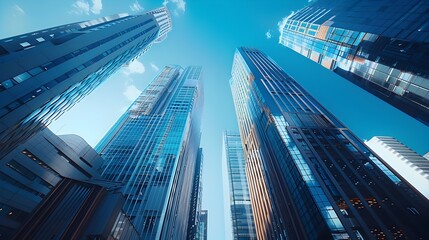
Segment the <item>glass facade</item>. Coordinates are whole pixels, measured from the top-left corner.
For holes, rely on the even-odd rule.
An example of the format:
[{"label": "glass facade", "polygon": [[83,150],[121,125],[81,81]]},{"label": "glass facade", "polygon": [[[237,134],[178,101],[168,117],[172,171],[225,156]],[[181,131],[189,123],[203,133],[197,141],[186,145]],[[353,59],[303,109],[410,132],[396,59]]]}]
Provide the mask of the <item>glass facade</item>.
[{"label": "glass facade", "polygon": [[258,50],[242,47],[235,52],[230,83],[240,130],[246,164],[246,170],[256,229],[258,239],[284,239],[288,238],[329,239],[358,239],[375,238],[380,239],[423,238],[429,234],[425,224],[429,208],[427,201],[385,165],[358,139],[330,113],[313,98],[293,79],[268,57]]},{"label": "glass facade", "polygon": [[232,224],[232,231],[233,239],[256,239],[256,235],[253,217],[251,201],[247,181],[244,155],[241,141],[239,133],[226,131],[223,135],[223,155],[222,164],[226,164],[226,169],[223,170],[223,174],[227,174],[229,189],[229,209],[231,213],[231,219],[226,220],[226,224]]},{"label": "glass facade", "polygon": [[123,65],[135,59],[148,50],[154,41],[160,41],[165,38],[167,33],[171,28],[171,19],[166,8],[160,8],[146,14],[131,16],[125,14],[106,17],[89,21],[65,25],[38,31],[0,40],[0,88],[0,158],[34,134],[44,128],[88,94]]},{"label": "glass facade", "polygon": [[[183,239],[187,237],[190,212],[195,211],[196,204],[192,204],[195,184],[199,184],[195,179],[196,172],[200,173],[199,167],[201,161],[199,152],[200,132],[200,121],[203,99],[201,72],[201,67],[188,67],[183,69],[179,66],[167,66],[148,86],[100,142],[96,148],[102,155],[105,160],[102,169],[102,174],[105,179],[122,183],[125,185],[122,191],[126,199],[123,209],[139,233],[141,239],[169,239],[174,238]],[[127,232],[122,230],[122,220],[118,219],[114,237],[120,239],[126,239]]]},{"label": "glass facade", "polygon": [[188,227],[188,231],[186,239],[190,240],[197,239],[199,228],[200,223],[201,219],[200,220],[200,215],[202,204],[202,181],[203,159],[203,152],[201,147],[198,153],[196,162],[195,166],[195,170],[193,180],[193,186],[191,198],[191,205],[189,214]]},{"label": "glass facade", "polygon": [[356,0],[336,1],[320,0],[313,3],[286,18],[281,26],[279,43],[293,50],[331,70],[355,84],[394,106],[425,124],[429,125],[429,14],[429,4],[424,0],[400,1],[360,1]]},{"label": "glass facade", "polygon": [[197,234],[195,239],[200,240],[207,240],[207,236],[208,218],[208,210],[201,210],[199,213],[199,220]]}]

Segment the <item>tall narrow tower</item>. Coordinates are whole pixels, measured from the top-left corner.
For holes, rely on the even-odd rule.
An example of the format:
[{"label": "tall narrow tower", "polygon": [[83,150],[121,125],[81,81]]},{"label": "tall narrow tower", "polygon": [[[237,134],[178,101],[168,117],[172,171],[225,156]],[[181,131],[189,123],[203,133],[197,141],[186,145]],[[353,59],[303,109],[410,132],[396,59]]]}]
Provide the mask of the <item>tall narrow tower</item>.
[{"label": "tall narrow tower", "polygon": [[292,78],[288,75],[268,57],[257,49],[240,48],[235,52],[230,82],[245,155],[249,189],[258,239],[365,239],[369,238],[388,239],[400,239],[404,237],[411,239],[425,238],[429,233],[426,222],[429,211],[429,202],[415,191],[385,165],[350,131],[312,97]]},{"label": "tall narrow tower", "polygon": [[127,14],[120,14],[101,18],[89,21],[64,25],[25,34],[0,40],[0,158],[33,135],[44,128],[88,94],[124,64],[137,58],[146,51],[155,42],[161,41],[171,29],[171,19],[166,8],[160,8],[141,15],[128,16]]},{"label": "tall narrow tower", "polygon": [[412,0],[408,1],[394,0],[382,0],[378,1],[364,0],[345,0],[341,1],[319,0],[285,18],[280,29],[281,34],[279,43],[295,51],[327,68],[425,124],[429,126],[429,3],[424,0]]},{"label": "tall narrow tower", "polygon": [[[122,182],[125,186],[123,191],[126,201],[123,209],[130,219],[139,233],[142,239],[186,239],[189,219],[197,205],[194,201],[198,192],[199,181],[194,174],[200,174],[201,161],[200,140],[200,121],[203,99],[201,75],[201,67],[188,67],[184,69],[178,66],[167,66],[149,85],[96,147],[106,161],[102,168],[102,175],[108,180]],[[117,233],[114,237],[121,238],[127,234],[121,225],[122,220],[118,219]]]},{"label": "tall narrow tower", "polygon": [[223,172],[225,176],[224,179],[228,181],[228,194],[227,205],[226,207],[230,213],[231,217],[230,219],[225,219],[225,224],[231,224],[233,239],[239,239],[243,240],[248,239],[256,239],[256,235],[251,203],[247,181],[244,154],[239,133],[237,132],[225,131],[223,135],[223,144],[222,163],[224,167]]}]

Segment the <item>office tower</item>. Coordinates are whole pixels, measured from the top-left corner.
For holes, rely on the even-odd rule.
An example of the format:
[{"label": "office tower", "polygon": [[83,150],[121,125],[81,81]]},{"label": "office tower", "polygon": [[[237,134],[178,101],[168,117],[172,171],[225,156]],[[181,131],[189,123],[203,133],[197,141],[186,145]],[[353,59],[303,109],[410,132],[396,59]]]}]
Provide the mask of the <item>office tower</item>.
[{"label": "office tower", "polygon": [[202,204],[202,181],[203,159],[203,153],[201,147],[198,152],[197,158],[195,166],[195,170],[192,185],[193,187],[191,195],[191,203],[189,215],[188,226],[188,231],[186,239],[191,240],[197,238],[199,223],[200,225],[200,219],[199,214],[201,210]]},{"label": "office tower", "polygon": [[[140,235],[141,239],[185,239],[187,235],[189,216],[194,206],[192,196],[195,183],[195,171],[199,172],[198,165],[200,134],[200,120],[203,98],[201,75],[201,67],[188,67],[183,69],[179,66],[167,66],[148,86],[100,142],[96,148],[102,155],[105,160],[103,166],[102,174],[105,179],[125,184],[123,192],[126,200],[123,210],[129,216]],[[126,232],[118,231],[114,238],[121,238]],[[122,229],[119,221],[116,229]]]},{"label": "office tower", "polygon": [[376,136],[365,142],[365,144],[383,160],[388,165],[399,174],[429,200],[429,160],[418,154],[394,138],[383,136]]},{"label": "office tower", "polygon": [[235,52],[232,70],[232,77],[230,81],[245,157],[249,189],[258,239],[365,239],[369,238],[388,239],[403,238],[416,239],[423,238],[429,234],[426,222],[429,211],[429,202],[416,192],[401,178],[384,165],[358,138],[312,97],[293,79],[268,57],[258,50],[249,48],[240,48]]},{"label": "office tower", "polygon": [[[121,210],[124,199],[120,192],[115,189],[120,188],[120,184],[104,183],[92,180],[83,182],[65,178],[56,186],[43,202],[31,215],[29,219],[18,231],[13,237],[13,239],[109,239],[112,234],[112,229],[118,215],[124,214]],[[135,228],[133,234],[128,237],[128,239],[139,239]],[[127,218],[124,218],[130,230],[134,229]]]},{"label": "office tower", "polygon": [[319,0],[285,18],[280,28],[280,35],[279,43],[293,50],[331,70],[346,79],[427,125],[429,125],[429,16],[429,5],[427,1],[421,0],[402,1],[398,0],[391,1],[387,0],[376,1],[366,0],[349,0],[339,1]]},{"label": "office tower", "polygon": [[146,51],[154,42],[158,42],[165,38],[167,33],[171,28],[171,19],[166,8],[161,8],[144,14],[131,16],[122,14],[50,28],[0,40],[0,158],[40,130],[44,128],[88,94],[123,65],[137,58]]},{"label": "office tower", "polygon": [[102,163],[102,159],[80,136],[72,135],[56,136],[48,128],[35,135],[5,156],[2,160],[0,166],[0,233],[2,238],[9,238],[30,217],[33,212],[48,195],[52,190],[62,179],[67,178],[83,181],[87,181],[90,179],[99,179],[100,175],[98,171]]},{"label": "office tower", "polygon": [[[229,191],[227,202],[226,211],[229,211],[231,218],[225,220],[225,224],[232,224],[232,232],[233,239],[256,239],[256,235],[254,223],[251,203],[247,181],[244,155],[241,141],[239,133],[227,131],[223,133],[223,152],[222,154],[223,174],[228,176],[223,178],[228,181]],[[225,233],[230,235],[231,233]]]},{"label": "office tower", "polygon": [[198,236],[194,239],[201,240],[207,240],[207,236],[208,218],[208,211],[206,210],[201,210],[199,213],[199,221],[197,235]]},{"label": "office tower", "polygon": [[427,152],[423,157],[429,160],[429,152]]}]

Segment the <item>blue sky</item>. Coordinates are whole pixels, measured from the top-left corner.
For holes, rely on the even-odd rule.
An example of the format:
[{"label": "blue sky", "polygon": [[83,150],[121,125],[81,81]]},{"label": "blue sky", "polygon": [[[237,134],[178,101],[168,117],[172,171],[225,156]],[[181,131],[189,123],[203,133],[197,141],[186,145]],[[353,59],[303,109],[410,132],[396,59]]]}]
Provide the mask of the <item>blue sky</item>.
[{"label": "blue sky", "polygon": [[224,235],[224,215],[223,215],[221,158],[222,130],[237,130],[234,108],[228,82],[235,48],[239,46],[249,46],[259,48],[272,58],[289,74],[293,77],[331,112],[360,138],[368,139],[376,135],[385,135],[395,137],[422,155],[429,150],[429,128],[313,62],[294,52],[278,44],[278,24],[284,17],[308,4],[305,0],[231,0],[227,1],[175,0],[166,1],[158,0],[135,1],[131,0],[63,0],[59,1],[51,0],[0,0],[0,38],[11,36],[67,23],[81,21],[122,12],[133,14],[159,7],[165,3],[172,13],[173,21],[173,30],[164,42],[155,45],[129,68],[123,68],[99,87],[92,93],[50,126],[51,130],[58,134],[74,133],[80,135],[94,147],[97,143],[142,90],[156,75],[163,66],[170,64],[203,66],[205,102],[202,123],[202,146],[204,150],[203,191],[203,208],[209,209],[209,239],[222,239]]}]

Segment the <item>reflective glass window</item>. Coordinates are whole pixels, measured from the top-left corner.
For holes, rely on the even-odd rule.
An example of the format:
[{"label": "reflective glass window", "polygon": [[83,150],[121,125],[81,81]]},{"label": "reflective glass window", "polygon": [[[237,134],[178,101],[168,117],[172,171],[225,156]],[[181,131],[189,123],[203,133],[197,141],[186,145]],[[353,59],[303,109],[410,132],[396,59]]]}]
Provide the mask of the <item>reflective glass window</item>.
[{"label": "reflective glass window", "polygon": [[29,73],[25,72],[21,74],[16,76],[13,78],[16,82],[20,83],[32,77],[31,76]]}]

